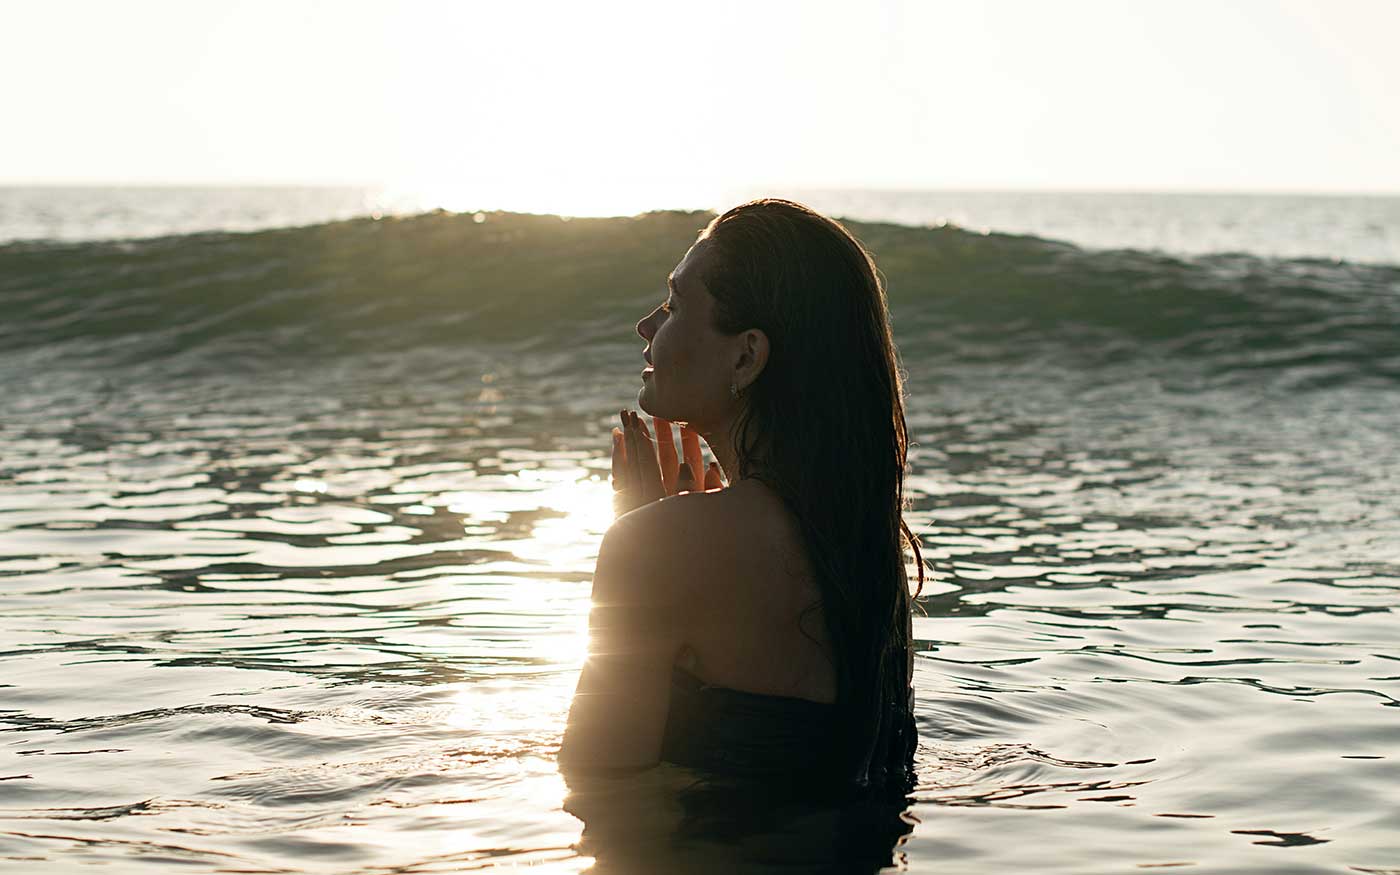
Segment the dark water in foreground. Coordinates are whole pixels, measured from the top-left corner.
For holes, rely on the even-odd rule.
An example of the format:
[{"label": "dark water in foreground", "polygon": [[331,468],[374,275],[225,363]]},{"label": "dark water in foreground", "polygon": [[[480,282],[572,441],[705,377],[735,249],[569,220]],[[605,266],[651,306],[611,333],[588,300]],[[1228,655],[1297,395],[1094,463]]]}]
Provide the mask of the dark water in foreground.
[{"label": "dark water in foreground", "polygon": [[912,512],[932,571],[918,620],[919,787],[902,811],[750,810],[721,799],[727,818],[700,818],[680,769],[584,789],[569,802],[553,761],[583,650],[589,575],[609,514],[607,431],[617,408],[634,400],[641,342],[629,332],[704,218],[673,214],[605,221],[451,217],[129,243],[0,247],[0,594],[0,866],[18,871],[437,872],[533,867],[549,872],[836,871],[833,822],[868,840],[857,857],[914,872],[1400,872],[1400,380],[1400,269],[1317,262],[1088,252],[1022,238],[858,225],[886,273],[909,386]]}]

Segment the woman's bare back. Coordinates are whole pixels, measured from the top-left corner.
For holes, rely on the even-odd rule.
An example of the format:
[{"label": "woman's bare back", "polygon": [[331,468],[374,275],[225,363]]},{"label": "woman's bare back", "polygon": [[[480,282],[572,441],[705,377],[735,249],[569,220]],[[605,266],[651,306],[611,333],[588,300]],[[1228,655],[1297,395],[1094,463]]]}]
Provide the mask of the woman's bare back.
[{"label": "woman's bare back", "polygon": [[826,703],[836,701],[835,681],[818,587],[795,519],[786,506],[767,486],[756,480],[742,480],[724,490],[666,499],[688,503],[686,516],[692,518],[701,543],[708,545],[705,564],[690,571],[697,576],[683,588],[689,594],[684,633],[685,645],[675,663],[708,684],[762,694],[793,697]]}]

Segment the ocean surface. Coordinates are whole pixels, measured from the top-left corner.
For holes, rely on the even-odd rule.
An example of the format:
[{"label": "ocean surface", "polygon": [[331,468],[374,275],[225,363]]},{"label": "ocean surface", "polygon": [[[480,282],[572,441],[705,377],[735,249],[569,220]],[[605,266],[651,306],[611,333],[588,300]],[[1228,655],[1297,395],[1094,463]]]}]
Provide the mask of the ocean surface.
[{"label": "ocean surface", "polygon": [[584,649],[590,575],[610,515],[608,432],[620,407],[635,405],[643,343],[633,331],[709,213],[677,210],[599,219],[483,211],[414,213],[364,190],[0,189],[0,541],[0,870],[22,872],[430,873],[486,870],[615,873],[709,872],[1400,873],[1400,199],[1181,195],[811,192],[801,199],[849,221],[884,273],[909,393],[911,526],[921,537],[929,575],[916,620],[920,782],[905,806],[861,811],[695,798],[684,769],[567,789],[554,760]]}]

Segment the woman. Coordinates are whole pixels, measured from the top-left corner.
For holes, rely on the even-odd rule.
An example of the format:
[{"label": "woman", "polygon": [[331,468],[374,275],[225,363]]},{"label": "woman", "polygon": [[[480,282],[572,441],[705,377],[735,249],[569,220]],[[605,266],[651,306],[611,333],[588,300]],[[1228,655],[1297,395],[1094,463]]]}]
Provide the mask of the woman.
[{"label": "woman", "polygon": [[[902,546],[907,539],[923,577],[919,545],[901,517],[907,442],[900,377],[882,285],[870,256],[842,225],[790,200],[762,199],[733,208],[709,223],[668,279],[670,297],[636,326],[647,345],[638,406],[652,416],[659,440],[640,418],[626,410],[614,435],[614,474],[621,515],[602,540],[594,579],[590,653],[578,685],[559,759],[564,770],[638,770],[666,761],[722,774],[825,782],[870,791],[908,792],[917,737],[913,719],[910,600]],[[698,471],[701,437],[710,447],[729,485],[719,489],[719,470]],[[681,422],[684,463],[676,457],[670,423]]]}]

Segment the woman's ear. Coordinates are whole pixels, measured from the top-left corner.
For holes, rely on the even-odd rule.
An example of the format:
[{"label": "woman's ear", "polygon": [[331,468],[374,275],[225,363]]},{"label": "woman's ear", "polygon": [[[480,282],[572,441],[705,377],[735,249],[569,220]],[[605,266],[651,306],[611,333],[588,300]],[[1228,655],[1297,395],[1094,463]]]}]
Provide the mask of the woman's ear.
[{"label": "woman's ear", "polygon": [[737,339],[739,346],[738,354],[735,361],[733,378],[737,387],[741,390],[747,387],[755,381],[765,368],[769,352],[769,341],[762,329],[752,328],[741,333]]}]

